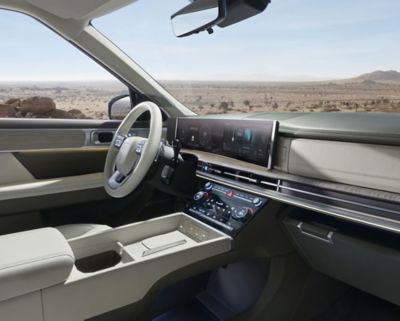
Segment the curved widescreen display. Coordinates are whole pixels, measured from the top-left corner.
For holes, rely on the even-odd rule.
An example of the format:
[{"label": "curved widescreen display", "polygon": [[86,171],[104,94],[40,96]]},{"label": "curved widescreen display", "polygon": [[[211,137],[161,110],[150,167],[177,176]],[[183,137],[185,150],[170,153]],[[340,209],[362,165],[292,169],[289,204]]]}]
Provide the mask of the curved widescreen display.
[{"label": "curved widescreen display", "polygon": [[272,157],[275,138],[278,128],[278,121],[262,120],[224,119],[214,119],[185,117],[177,119],[176,130],[176,138],[180,140],[184,148],[194,149],[231,157],[267,167],[272,168]]}]

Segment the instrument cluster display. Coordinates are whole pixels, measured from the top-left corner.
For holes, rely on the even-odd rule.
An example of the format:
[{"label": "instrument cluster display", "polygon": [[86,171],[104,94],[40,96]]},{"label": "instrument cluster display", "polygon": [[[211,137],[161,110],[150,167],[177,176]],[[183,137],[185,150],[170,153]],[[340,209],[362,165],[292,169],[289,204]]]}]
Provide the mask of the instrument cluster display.
[{"label": "instrument cluster display", "polygon": [[271,168],[272,166],[272,155],[275,135],[278,129],[278,122],[267,120],[214,119],[185,117],[177,119],[176,136],[181,142],[184,147],[214,153],[219,155],[231,157]]}]

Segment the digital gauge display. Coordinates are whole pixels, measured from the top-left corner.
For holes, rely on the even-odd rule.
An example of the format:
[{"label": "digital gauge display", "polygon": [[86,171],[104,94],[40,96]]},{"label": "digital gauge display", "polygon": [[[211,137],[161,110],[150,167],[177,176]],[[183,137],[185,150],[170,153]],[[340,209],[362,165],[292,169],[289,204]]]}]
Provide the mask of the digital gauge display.
[{"label": "digital gauge display", "polygon": [[231,157],[267,167],[272,169],[272,156],[275,137],[278,130],[278,122],[269,120],[231,119],[215,119],[188,117],[177,118],[176,129],[176,136],[181,142],[184,147],[208,152],[224,156]]}]

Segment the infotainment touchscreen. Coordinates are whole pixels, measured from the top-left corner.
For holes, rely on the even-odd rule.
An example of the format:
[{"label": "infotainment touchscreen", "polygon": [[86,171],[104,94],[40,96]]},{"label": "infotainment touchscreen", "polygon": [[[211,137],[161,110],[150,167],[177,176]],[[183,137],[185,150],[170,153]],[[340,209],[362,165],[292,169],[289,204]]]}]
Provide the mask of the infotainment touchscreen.
[{"label": "infotainment touchscreen", "polygon": [[272,167],[272,155],[275,138],[278,128],[278,122],[269,120],[215,119],[185,117],[177,119],[176,130],[176,136],[182,143],[183,147],[205,151],[250,162],[270,168]]}]

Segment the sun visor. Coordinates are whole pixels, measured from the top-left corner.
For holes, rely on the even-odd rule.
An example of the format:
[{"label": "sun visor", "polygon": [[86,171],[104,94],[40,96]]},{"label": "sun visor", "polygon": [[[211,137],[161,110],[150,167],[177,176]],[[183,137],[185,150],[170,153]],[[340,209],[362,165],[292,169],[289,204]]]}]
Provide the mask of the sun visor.
[{"label": "sun visor", "polygon": [[109,13],[136,1],[137,0],[84,0],[86,1],[78,0],[27,0],[25,1],[40,9],[48,12],[62,19],[71,19],[80,20],[84,19],[89,20]]}]

